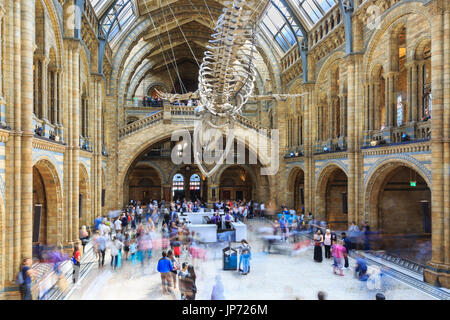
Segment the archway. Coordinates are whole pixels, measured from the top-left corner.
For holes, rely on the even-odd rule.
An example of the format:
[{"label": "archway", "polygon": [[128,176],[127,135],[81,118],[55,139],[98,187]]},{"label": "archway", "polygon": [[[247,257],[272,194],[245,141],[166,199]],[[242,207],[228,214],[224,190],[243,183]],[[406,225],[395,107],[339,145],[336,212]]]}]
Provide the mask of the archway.
[{"label": "archway", "polygon": [[186,197],[185,190],[185,185],[184,187],[185,179],[182,173],[177,172],[179,173],[175,174],[172,180],[172,199],[175,201],[181,201]]},{"label": "archway", "polygon": [[80,227],[84,225],[87,226],[91,226],[95,220],[91,216],[90,193],[89,177],[88,173],[86,169],[83,165],[79,165],[79,209]]},{"label": "archway", "polygon": [[297,167],[293,168],[289,176],[287,190],[287,204],[289,208],[292,208],[298,212],[300,212],[305,203],[304,198],[304,185],[305,181],[303,168]]},{"label": "archway", "polygon": [[62,224],[61,217],[62,207],[61,186],[60,181],[55,168],[48,160],[39,160],[33,167],[33,208],[32,227],[33,257],[42,259],[42,247],[49,246],[58,245],[62,237]]},{"label": "archway", "polygon": [[199,175],[197,174],[192,174],[190,178],[189,185],[190,195],[190,199],[193,201],[200,199],[201,195],[201,179]]},{"label": "archway", "polygon": [[381,241],[377,242],[375,248],[385,250],[390,253],[424,264],[431,259],[431,191],[425,179],[420,172],[404,163],[396,162],[391,162],[377,169],[368,185],[366,199],[369,209],[369,224],[379,232]]},{"label": "archway", "polygon": [[225,169],[222,173],[220,177],[219,186],[219,200],[244,200],[248,201],[254,199],[255,184],[250,174],[248,169],[242,166],[236,165],[232,165]]},{"label": "archway", "polygon": [[336,165],[331,165],[324,169],[321,175],[321,179],[319,181],[316,201],[316,205],[318,212],[318,217],[324,219],[328,224],[330,228],[337,230],[346,230],[348,225],[348,211],[347,200],[348,178],[344,170]]},{"label": "archway", "polygon": [[143,203],[148,203],[152,200],[161,200],[161,179],[157,171],[152,167],[148,165],[138,164],[132,171],[130,175],[129,182],[129,199],[132,200]]}]

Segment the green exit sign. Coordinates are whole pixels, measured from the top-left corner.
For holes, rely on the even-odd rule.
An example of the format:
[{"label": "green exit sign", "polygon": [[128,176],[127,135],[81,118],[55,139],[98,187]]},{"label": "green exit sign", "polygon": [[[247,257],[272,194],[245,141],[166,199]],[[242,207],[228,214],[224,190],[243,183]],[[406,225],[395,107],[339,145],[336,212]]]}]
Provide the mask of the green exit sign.
[{"label": "green exit sign", "polygon": [[410,181],[410,186],[412,187],[416,187],[416,181]]}]

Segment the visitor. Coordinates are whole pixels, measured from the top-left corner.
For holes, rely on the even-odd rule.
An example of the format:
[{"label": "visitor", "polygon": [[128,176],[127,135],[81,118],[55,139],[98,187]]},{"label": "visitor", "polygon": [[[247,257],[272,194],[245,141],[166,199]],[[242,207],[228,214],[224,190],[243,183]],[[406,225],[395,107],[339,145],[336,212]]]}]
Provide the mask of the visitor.
[{"label": "visitor", "polygon": [[376,300],[386,300],[385,296],[381,293],[377,293],[376,296]]},{"label": "visitor", "polygon": [[194,268],[192,265],[189,265],[187,270],[188,274],[185,278],[185,300],[195,300],[196,292],[197,294],[196,280],[196,276]]},{"label": "visitor", "polygon": [[97,253],[98,258],[98,262],[99,268],[102,267],[104,267],[105,253],[106,249],[106,238],[103,234],[102,236],[97,230],[98,235],[94,241],[94,247]]},{"label": "visitor", "polygon": [[361,281],[365,281],[368,279],[367,270],[367,265],[364,259],[360,258],[357,258],[356,261],[355,272],[355,276]]},{"label": "visitor", "polygon": [[232,219],[228,211],[225,216],[225,228],[227,229],[231,229],[231,221]]},{"label": "visitor", "polygon": [[211,300],[225,300],[224,293],[224,288],[223,284],[221,280],[221,276],[217,274],[216,278],[216,282],[214,286],[213,287],[211,295]]},{"label": "visitor", "polygon": [[173,269],[173,266],[171,260],[167,258],[167,254],[166,251],[162,251],[162,257],[158,262],[157,267],[157,271],[160,272],[163,294],[171,293],[171,289],[172,285],[171,283],[172,277],[170,273]]},{"label": "visitor", "polygon": [[82,226],[82,227],[79,233],[81,243],[82,243],[83,250],[83,254],[85,251],[85,247],[86,245],[89,241],[89,234],[86,228],[86,226]]},{"label": "visitor", "polygon": [[111,240],[109,247],[110,247],[111,261],[111,266],[112,266],[114,270],[120,266],[120,261],[119,263],[120,256],[119,258],[120,251],[123,245],[123,244],[115,235],[112,242]]},{"label": "visitor", "polygon": [[323,236],[320,229],[318,229],[314,235],[314,261],[318,262],[322,262],[322,250]]},{"label": "visitor", "polygon": [[135,265],[137,260],[137,246],[136,239],[132,239],[130,242],[129,247],[129,252],[131,256],[131,261],[132,265]]},{"label": "visitor", "polygon": [[286,241],[287,238],[286,235],[288,227],[288,222],[285,216],[285,214],[284,212],[279,220],[279,222],[281,233],[281,239],[282,241]]},{"label": "visitor", "polygon": [[240,248],[239,246],[240,254],[239,264],[238,268],[242,275],[247,275],[250,271],[251,248],[248,243],[245,239],[242,239]]},{"label": "visitor", "polygon": [[337,275],[337,271],[339,271],[340,276],[344,276],[343,272],[342,271],[343,266],[342,261],[343,260],[346,253],[345,247],[340,243],[334,242],[332,242],[332,254],[334,259],[333,268],[333,273]]},{"label": "visitor", "polygon": [[330,229],[326,229],[326,232],[324,236],[323,242],[325,250],[325,257],[326,259],[330,259],[331,257],[331,244],[332,246],[331,234]]},{"label": "visitor", "polygon": [[117,234],[121,232],[122,228],[122,224],[121,217],[119,216],[114,223],[115,232],[117,233]]},{"label": "visitor", "polygon": [[29,258],[24,258],[22,264],[21,268],[18,274],[16,282],[19,286],[22,301],[23,300],[32,300],[31,286],[32,282],[32,277],[34,274],[34,272],[32,268],[32,260]]},{"label": "visitor", "polygon": [[260,213],[260,218],[264,218],[265,212],[265,205],[266,204],[262,203],[260,205],[260,210],[259,215]]},{"label": "visitor", "polygon": [[128,261],[128,257],[130,249],[131,239],[131,237],[129,233],[126,233],[125,236],[124,245],[125,261]]},{"label": "visitor", "polygon": [[370,227],[368,224],[368,222],[365,222],[363,225],[363,237],[364,249],[366,252],[370,250]]},{"label": "visitor", "polygon": [[73,282],[74,284],[78,282],[79,278],[80,271],[81,265],[81,253],[78,245],[75,245],[74,248],[72,260],[73,264]]},{"label": "visitor", "polygon": [[344,246],[346,250],[346,254],[344,255],[344,259],[345,263],[344,264],[344,269],[348,269],[349,268],[348,255],[350,254],[351,244],[350,240],[347,237],[345,232],[342,232],[341,235],[343,243],[343,247]]},{"label": "visitor", "polygon": [[177,287],[177,273],[179,269],[180,271],[180,267],[179,263],[172,250],[169,250],[167,253],[167,257],[172,263],[173,269],[169,272],[171,273],[170,275],[172,278],[173,286],[175,290]]},{"label": "visitor", "polygon": [[178,276],[179,284],[179,288],[181,295],[181,300],[185,300],[186,288],[186,279],[185,279],[188,275],[188,268],[189,264],[187,262],[183,262],[181,270],[179,270]]},{"label": "visitor", "polygon": [[348,230],[348,234],[350,242],[351,242],[351,249],[356,249],[357,237],[358,239],[360,230],[356,224],[354,220],[351,224],[351,225]]},{"label": "visitor", "polygon": [[95,231],[100,229],[99,228],[99,227],[103,220],[104,219],[100,216],[98,216],[94,221],[94,229]]},{"label": "visitor", "polygon": [[325,292],[321,291],[319,291],[317,295],[318,296],[318,300],[326,300],[326,296],[327,296]]}]

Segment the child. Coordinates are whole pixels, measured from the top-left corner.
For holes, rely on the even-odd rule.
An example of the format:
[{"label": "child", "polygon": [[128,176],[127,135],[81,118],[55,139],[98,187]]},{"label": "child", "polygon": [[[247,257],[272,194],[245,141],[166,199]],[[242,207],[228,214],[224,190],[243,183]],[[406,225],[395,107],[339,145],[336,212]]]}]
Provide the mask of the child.
[{"label": "child", "polygon": [[340,273],[340,276],[344,276],[343,272],[342,272],[344,255],[346,254],[346,250],[342,243],[341,239],[338,244],[337,242],[333,241],[332,250],[332,255],[334,259],[333,268],[333,273],[336,274],[338,269]]},{"label": "child", "polygon": [[180,257],[181,250],[180,249],[181,244],[178,237],[176,237],[174,242],[173,243],[173,252],[175,257],[178,258]]}]

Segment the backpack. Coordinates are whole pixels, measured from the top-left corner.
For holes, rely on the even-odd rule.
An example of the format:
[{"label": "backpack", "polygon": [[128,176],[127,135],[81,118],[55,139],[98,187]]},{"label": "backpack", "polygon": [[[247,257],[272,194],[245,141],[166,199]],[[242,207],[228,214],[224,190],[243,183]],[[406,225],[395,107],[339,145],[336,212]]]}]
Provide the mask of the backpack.
[{"label": "backpack", "polygon": [[22,285],[24,283],[24,279],[22,270],[20,270],[17,275],[16,280],[16,284],[18,285]]}]

